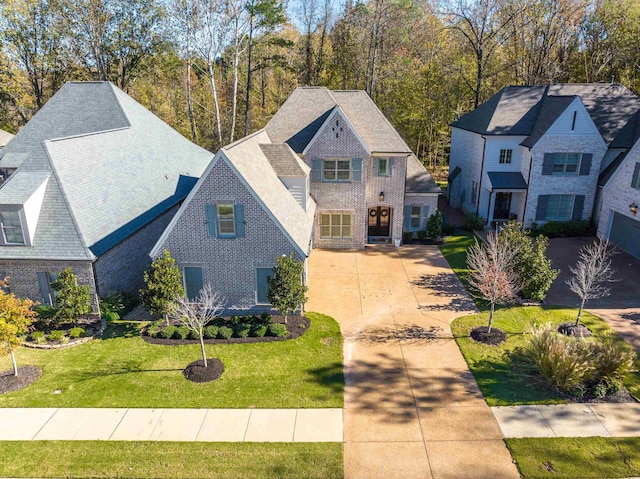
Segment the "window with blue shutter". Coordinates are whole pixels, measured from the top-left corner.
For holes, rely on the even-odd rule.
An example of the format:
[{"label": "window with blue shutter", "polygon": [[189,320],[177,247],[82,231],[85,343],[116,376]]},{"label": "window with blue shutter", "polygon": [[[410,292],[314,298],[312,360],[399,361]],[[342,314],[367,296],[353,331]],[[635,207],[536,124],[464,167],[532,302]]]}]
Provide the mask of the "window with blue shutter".
[{"label": "window with blue shutter", "polygon": [[273,275],[273,268],[257,268],[256,271],[256,300],[257,304],[261,304],[265,305],[269,304],[268,293],[269,289],[268,282],[268,278]]},{"label": "window with blue shutter", "polygon": [[241,238],[245,237],[245,229],[244,206],[241,204],[220,203],[216,204],[210,204],[206,205],[206,220],[208,237],[227,239]]},{"label": "window with blue shutter", "polygon": [[426,205],[422,207],[422,216],[421,227],[426,228],[427,221],[429,217],[429,206]]},{"label": "window with blue shutter", "polygon": [[217,237],[217,216],[216,205],[210,204],[205,205],[206,215],[207,233],[209,237]]},{"label": "window with blue shutter", "polygon": [[362,162],[363,160],[359,158],[355,158],[351,160],[351,177],[353,182],[361,182],[362,176]]},{"label": "window with blue shutter", "polygon": [[585,195],[575,195],[573,203],[573,209],[571,219],[574,220],[581,220],[584,208]]},{"label": "window with blue shutter", "polygon": [[184,283],[186,295],[189,300],[194,300],[200,295],[200,291],[203,287],[203,271],[201,267],[184,267],[183,273],[184,275]]},{"label": "window with blue shutter", "polygon": [[245,230],[244,209],[244,205],[240,204],[235,204],[234,207],[235,232],[237,238],[245,238]]},{"label": "window with blue shutter", "polygon": [[316,159],[312,159],[311,181],[314,182],[321,182],[322,180],[322,167],[323,163],[322,159]]},{"label": "window with blue shutter", "polygon": [[586,154],[582,154],[579,173],[580,176],[587,176],[590,174],[592,161],[592,157],[593,155],[589,153],[584,153]]},{"label": "window with blue shutter", "polygon": [[393,158],[376,158],[376,176],[389,177],[392,175],[392,168]]}]

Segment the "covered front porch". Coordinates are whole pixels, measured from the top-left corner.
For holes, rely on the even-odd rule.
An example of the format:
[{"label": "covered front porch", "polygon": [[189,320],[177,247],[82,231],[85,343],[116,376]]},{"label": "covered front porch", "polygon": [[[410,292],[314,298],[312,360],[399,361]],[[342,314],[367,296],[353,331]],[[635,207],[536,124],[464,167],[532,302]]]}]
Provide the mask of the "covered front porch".
[{"label": "covered front porch", "polygon": [[527,185],[521,173],[519,172],[489,172],[489,196],[487,216],[487,221],[490,226],[494,226],[512,220],[522,221],[526,205],[527,191]]}]

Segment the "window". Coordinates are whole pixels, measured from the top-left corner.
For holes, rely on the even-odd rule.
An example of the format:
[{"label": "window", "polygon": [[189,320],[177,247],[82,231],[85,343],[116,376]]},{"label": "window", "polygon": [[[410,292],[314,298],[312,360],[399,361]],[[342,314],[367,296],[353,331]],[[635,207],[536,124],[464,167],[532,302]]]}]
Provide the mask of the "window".
[{"label": "window", "polygon": [[382,176],[387,177],[391,176],[392,166],[392,159],[388,158],[376,158],[376,164],[377,176]]},{"label": "window", "polygon": [[351,229],[352,219],[352,215],[348,213],[333,213],[329,214],[321,214],[321,238],[340,239],[347,239],[352,237]]},{"label": "window", "polygon": [[472,185],[471,202],[475,204],[477,200],[478,187],[478,183],[476,181],[472,181]]},{"label": "window", "polygon": [[410,229],[412,230],[416,230],[420,229],[421,223],[422,208],[419,206],[412,206],[411,208]]},{"label": "window", "polygon": [[544,219],[548,221],[567,221],[571,220],[574,203],[574,195],[549,195],[547,201],[546,214]]},{"label": "window", "polygon": [[328,181],[347,182],[351,181],[351,160],[339,160],[323,160],[323,180]]},{"label": "window", "polygon": [[58,278],[59,274],[58,272],[37,272],[37,277],[41,295],[41,303],[47,305],[54,305],[58,294],[51,286]]},{"label": "window", "polygon": [[631,187],[635,189],[640,190],[640,162],[636,162],[635,165],[633,174],[632,178]]},{"label": "window", "polygon": [[186,295],[189,300],[194,300],[198,297],[203,286],[203,271],[201,267],[184,267],[183,272],[184,284]]},{"label": "window", "polygon": [[268,280],[273,274],[273,268],[257,268],[256,271],[257,282],[256,293],[256,303],[265,305],[269,304],[268,294],[269,288],[268,284]]},{"label": "window", "polygon": [[18,211],[6,211],[4,212],[0,212],[0,220],[2,224],[3,238],[5,244],[17,244],[21,245],[25,244],[19,213]]},{"label": "window", "polygon": [[234,209],[234,205],[230,204],[217,204],[218,229],[220,237],[234,237],[236,232],[235,230]]},{"label": "window", "polygon": [[500,152],[499,163],[502,164],[511,164],[512,162],[512,156],[513,150],[511,149],[501,149]]},{"label": "window", "polygon": [[553,160],[552,175],[557,176],[574,175],[578,175],[580,168],[581,153],[553,153]]}]

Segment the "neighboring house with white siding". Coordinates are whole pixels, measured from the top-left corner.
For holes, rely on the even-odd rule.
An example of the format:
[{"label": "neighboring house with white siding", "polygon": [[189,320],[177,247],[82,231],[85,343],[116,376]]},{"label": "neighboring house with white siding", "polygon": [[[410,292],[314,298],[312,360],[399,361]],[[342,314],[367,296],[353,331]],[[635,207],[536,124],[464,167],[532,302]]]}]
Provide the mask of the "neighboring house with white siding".
[{"label": "neighboring house with white siding", "polygon": [[403,231],[425,229],[427,217],[436,211],[440,190],[423,166],[366,93],[361,91],[331,91],[325,88],[297,88],[264,128],[221,149],[152,250],[151,257],[157,257],[167,248],[183,270],[188,297],[195,297],[203,284],[210,283],[228,299],[227,310],[270,310],[267,298],[267,279],[278,256],[291,254],[304,263],[313,247],[346,248],[363,248],[367,243],[401,241]]},{"label": "neighboring house with white siding", "polygon": [[587,220],[592,218],[600,223],[599,230],[604,231],[600,219],[601,206],[609,204],[604,198],[613,188],[602,187],[604,173],[633,146],[636,127],[636,113],[640,108],[640,99],[623,86],[614,84],[559,84],[546,86],[506,86],[484,104],[452,124],[452,132],[448,196],[451,205],[479,215],[490,225],[514,218],[528,226],[553,221]]}]

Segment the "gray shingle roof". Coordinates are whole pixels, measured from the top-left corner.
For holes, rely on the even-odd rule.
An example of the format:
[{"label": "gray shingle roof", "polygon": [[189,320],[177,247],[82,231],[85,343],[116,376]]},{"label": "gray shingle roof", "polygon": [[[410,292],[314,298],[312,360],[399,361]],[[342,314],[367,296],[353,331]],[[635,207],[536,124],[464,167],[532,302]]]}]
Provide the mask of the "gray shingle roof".
[{"label": "gray shingle roof", "polygon": [[303,87],[295,90],[265,127],[265,129],[273,143],[287,143],[297,154],[302,152],[335,107],[340,107],[353,125],[371,152],[384,153],[411,153],[409,148],[368,95],[363,91],[331,91],[323,87]]},{"label": "gray shingle roof", "polygon": [[623,162],[627,155],[628,151],[620,153],[600,174],[598,180],[598,185],[601,186],[605,186],[605,185],[613,175],[618,168]]},{"label": "gray shingle roof", "polygon": [[287,144],[260,144],[259,146],[265,156],[279,177],[306,177],[310,169],[307,165],[303,163],[300,159]]},{"label": "gray shingle roof", "polygon": [[3,130],[0,130],[0,152],[4,146],[6,146],[9,142],[14,136],[14,135],[10,133]]},{"label": "gray shingle roof", "polygon": [[54,173],[47,186],[33,247],[0,247],[0,258],[91,258],[98,256],[184,198],[214,155],[187,140],[120,90],[108,82],[66,83],[16,136],[6,148],[0,167],[8,154],[10,159],[26,153],[16,174],[24,175],[39,171]]},{"label": "gray shingle roof", "polygon": [[7,182],[3,184],[0,190],[0,205],[21,205],[31,197],[38,187],[51,176],[51,172],[47,171],[19,171],[11,176]]},{"label": "gray shingle roof", "polygon": [[544,96],[540,102],[536,121],[532,129],[531,133],[521,144],[527,147],[533,147],[560,116],[570,105],[578,97],[574,96]]},{"label": "gray shingle roof", "polygon": [[527,185],[521,173],[522,172],[489,172],[487,173],[493,189],[527,189]]},{"label": "gray shingle roof", "polygon": [[438,186],[431,176],[427,171],[424,166],[414,154],[411,154],[407,159],[407,168],[406,175],[405,194],[441,194],[442,190]]},{"label": "gray shingle roof", "polygon": [[[452,123],[452,126],[482,134],[497,135],[532,135],[541,109],[543,97],[566,97],[579,96],[606,143],[610,144],[616,139],[620,147],[631,147],[629,130],[623,130],[631,118],[640,108],[640,99],[624,86],[617,84],[593,83],[591,84],[558,84],[545,86],[507,86],[478,108]],[[548,124],[545,120],[542,124]]]}]

